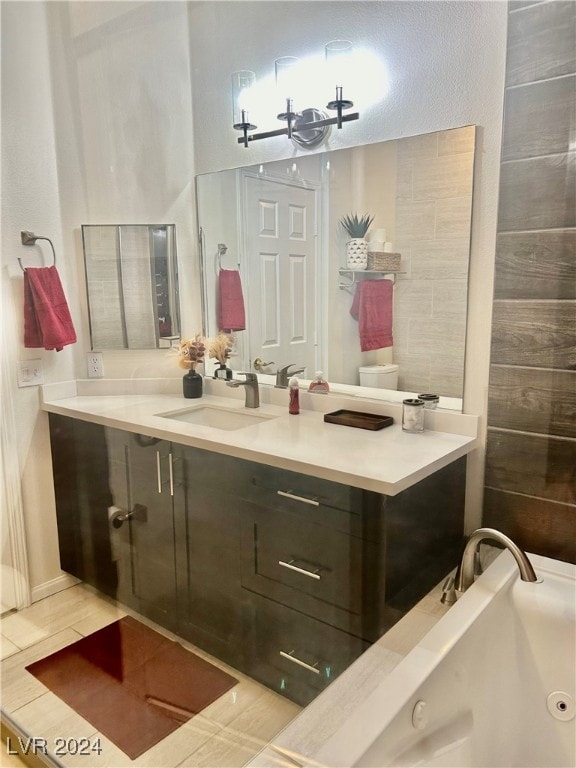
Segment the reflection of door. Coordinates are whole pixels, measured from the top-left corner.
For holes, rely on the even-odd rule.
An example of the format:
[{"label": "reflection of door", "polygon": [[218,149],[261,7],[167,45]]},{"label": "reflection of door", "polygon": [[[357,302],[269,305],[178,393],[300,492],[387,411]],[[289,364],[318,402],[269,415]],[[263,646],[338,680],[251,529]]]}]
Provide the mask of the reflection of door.
[{"label": "reflection of door", "polygon": [[318,303],[316,279],[317,271],[317,244],[316,239],[317,191],[283,181],[246,175],[243,180],[244,212],[244,249],[248,290],[248,299],[246,308],[250,342],[249,356],[251,364],[256,357],[274,362],[277,367],[291,363],[306,368],[306,375],[311,378],[318,365],[317,352],[317,329]]}]

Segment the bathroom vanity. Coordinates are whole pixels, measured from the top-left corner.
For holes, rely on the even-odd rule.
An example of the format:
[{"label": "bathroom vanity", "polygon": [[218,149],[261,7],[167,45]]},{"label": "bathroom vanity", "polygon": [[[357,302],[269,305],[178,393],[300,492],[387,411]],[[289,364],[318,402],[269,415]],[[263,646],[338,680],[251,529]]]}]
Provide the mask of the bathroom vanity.
[{"label": "bathroom vanity", "polygon": [[[401,455],[406,437],[396,425],[375,435],[324,423],[321,413],[305,413],[295,419],[271,405],[263,407],[269,418],[251,427],[228,432],[159,416],[187,402],[178,396],[79,397],[44,401],[49,414],[61,561],[63,569],[298,703],[307,704],[417,602],[454,565],[462,542],[466,453],[474,446],[474,438],[435,433],[440,444],[444,438],[452,447],[439,466],[413,482],[397,480],[398,490],[386,478],[387,449]],[[349,446],[352,458],[358,441],[369,453],[379,446],[383,492],[374,488],[369,457],[345,483],[335,467],[343,457],[319,456],[317,468],[302,461],[302,451],[281,437],[285,428],[296,444],[314,431],[318,445],[331,441],[334,453]],[[432,455],[432,432],[424,452]],[[275,433],[276,454],[267,434]],[[292,449],[300,461],[286,457]]]}]

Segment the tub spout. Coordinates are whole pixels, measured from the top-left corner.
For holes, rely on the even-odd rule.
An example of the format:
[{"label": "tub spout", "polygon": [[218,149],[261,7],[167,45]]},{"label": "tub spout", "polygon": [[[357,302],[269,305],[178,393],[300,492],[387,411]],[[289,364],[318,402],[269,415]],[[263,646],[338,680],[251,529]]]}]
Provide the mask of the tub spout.
[{"label": "tub spout", "polygon": [[479,544],[485,540],[492,540],[502,545],[511,552],[518,566],[521,580],[529,582],[538,582],[537,578],[533,568],[525,552],[508,537],[497,530],[489,528],[480,528],[471,534],[465,546],[461,561],[456,574],[455,588],[457,593],[461,593],[467,590],[472,584],[474,580],[476,555]]}]

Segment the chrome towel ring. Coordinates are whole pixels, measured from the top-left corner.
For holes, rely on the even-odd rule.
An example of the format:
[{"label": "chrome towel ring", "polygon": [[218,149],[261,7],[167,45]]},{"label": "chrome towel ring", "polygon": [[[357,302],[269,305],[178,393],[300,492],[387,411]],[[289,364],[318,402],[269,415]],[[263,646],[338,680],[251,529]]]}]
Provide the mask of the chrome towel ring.
[{"label": "chrome towel ring", "polygon": [[[53,255],[53,265],[56,266],[56,255],[53,243],[49,238],[42,236],[37,236],[33,233],[29,231],[21,231],[21,241],[23,245],[31,246],[35,245],[37,240],[45,240],[49,242],[52,249]],[[25,272],[25,268],[22,263],[22,258],[17,258],[18,262],[23,272]]]}]

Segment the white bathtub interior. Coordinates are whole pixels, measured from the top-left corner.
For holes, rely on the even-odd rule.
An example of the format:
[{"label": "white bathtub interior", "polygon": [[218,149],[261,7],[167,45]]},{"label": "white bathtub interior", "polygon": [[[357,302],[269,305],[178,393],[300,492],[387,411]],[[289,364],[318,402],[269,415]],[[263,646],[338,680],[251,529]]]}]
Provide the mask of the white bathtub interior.
[{"label": "white bathtub interior", "polygon": [[363,703],[308,764],[331,766],[418,766],[450,768],[524,768],[573,767],[576,763],[576,733],[574,711],[576,696],[576,566],[534,555],[530,557],[541,583],[521,582],[516,565],[509,553],[504,552]]}]

